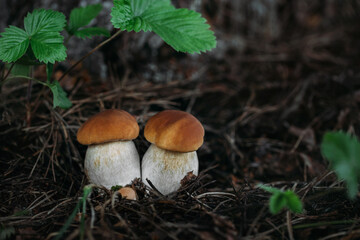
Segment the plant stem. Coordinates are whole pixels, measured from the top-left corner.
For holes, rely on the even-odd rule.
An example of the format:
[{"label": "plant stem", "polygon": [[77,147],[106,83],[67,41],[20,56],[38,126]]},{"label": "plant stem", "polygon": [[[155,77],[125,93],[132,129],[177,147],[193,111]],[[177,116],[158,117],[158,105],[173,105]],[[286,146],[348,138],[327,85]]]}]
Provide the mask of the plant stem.
[{"label": "plant stem", "polygon": [[8,80],[14,79],[17,78],[22,78],[24,79],[36,81],[36,82],[45,86],[48,86],[48,84],[37,79],[31,77],[19,75],[20,76],[13,77],[9,77]]},{"label": "plant stem", "polygon": [[[8,71],[2,80],[3,81],[5,81],[10,74],[13,67],[14,67],[15,63],[12,63]],[[5,70],[5,65],[4,68]]]},{"label": "plant stem", "polygon": [[119,29],[116,33],[109,38],[102,42],[94,48],[88,53],[81,58],[66,71],[63,74],[59,79],[58,81],[60,82],[65,76],[69,73],[79,64],[85,59],[96,51],[103,46],[118,36],[122,31],[120,30]]}]

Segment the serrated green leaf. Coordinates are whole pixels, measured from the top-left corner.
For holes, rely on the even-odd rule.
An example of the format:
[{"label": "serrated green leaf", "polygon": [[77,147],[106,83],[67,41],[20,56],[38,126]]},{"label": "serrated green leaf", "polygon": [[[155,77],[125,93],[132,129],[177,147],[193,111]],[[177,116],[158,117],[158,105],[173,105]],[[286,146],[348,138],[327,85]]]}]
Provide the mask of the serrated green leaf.
[{"label": "serrated green leaf", "polygon": [[60,85],[59,81],[56,80],[51,83],[46,84],[51,90],[53,94],[53,108],[55,108],[58,106],[61,108],[66,109],[70,108],[72,105],[71,101],[67,98],[67,95]]},{"label": "serrated green leaf", "polygon": [[33,13],[28,13],[24,20],[24,25],[25,31],[29,34],[27,35],[33,36],[36,34],[43,32],[59,32],[63,30],[65,26],[66,22],[65,16],[61,13],[53,10],[37,9],[32,12]]},{"label": "serrated green leaf", "polygon": [[50,36],[53,35],[49,33],[47,34],[41,35],[37,35],[37,38],[33,38],[31,41],[31,47],[33,51],[36,58],[40,61],[46,63],[50,62],[51,63],[55,63],[55,61],[62,61],[66,59],[66,49],[62,42],[62,37],[61,40],[58,38],[46,38],[46,36]]},{"label": "serrated green leaf", "polygon": [[324,135],[323,140],[321,146],[321,151],[324,157],[330,162],[330,166],[333,171],[337,174],[338,178],[343,179],[346,183],[348,191],[348,195],[350,199],[354,199],[358,192],[359,181],[360,175],[360,143],[357,138],[343,132],[329,132]]},{"label": "serrated green leaf", "polygon": [[87,37],[89,38],[93,36],[104,36],[108,37],[110,36],[110,32],[107,29],[98,27],[89,27],[91,28],[87,28],[75,31],[74,36],[81,38],[83,38],[83,39]]},{"label": "serrated green leaf", "polygon": [[53,10],[37,9],[27,15],[24,20],[24,26],[27,33],[30,37],[30,44],[34,54],[37,59],[42,62],[47,63],[53,63],[56,61],[61,61],[65,60],[66,56],[66,49],[63,43],[63,37],[60,33],[64,28],[66,22],[65,17],[62,13]]},{"label": "serrated green leaf", "polygon": [[123,30],[139,32],[140,31],[153,31],[157,34],[167,43],[173,47],[177,51],[192,53],[198,53],[212,49],[216,46],[216,39],[205,19],[198,13],[187,9],[177,9],[171,5],[170,0],[114,0],[114,6],[111,12],[111,21],[115,28],[119,28]]},{"label": "serrated green leaf", "polygon": [[270,211],[272,214],[276,214],[280,212],[287,204],[287,200],[283,192],[275,192],[271,197],[269,203],[269,207]]},{"label": "serrated green leaf", "polygon": [[160,11],[164,11],[166,10],[173,11],[175,8],[171,4],[170,0],[114,0],[114,6],[111,11],[111,21],[114,27],[123,30],[139,32],[140,31],[144,31],[144,32],[152,30],[149,22],[144,20],[142,16],[149,16]]},{"label": "serrated green leaf", "polygon": [[[173,47],[177,51],[192,53],[198,53],[209,50],[216,47],[216,40],[214,34],[210,29],[209,25],[205,23],[206,21],[199,13],[186,9],[177,9],[172,12],[162,12],[157,15],[151,17],[151,26],[154,32],[160,36],[164,41]],[[148,20],[147,15],[143,19]]]},{"label": "serrated green leaf", "polygon": [[14,26],[10,26],[10,27],[5,29],[5,32],[1,33],[0,44],[0,60],[4,61],[5,62],[14,62],[23,56],[28,48],[29,44],[29,37],[25,31],[21,29]]},{"label": "serrated green leaf", "polygon": [[289,209],[291,211],[295,213],[301,213],[303,210],[302,203],[298,196],[292,191],[291,190],[287,190],[284,194],[287,201],[287,206]]},{"label": "serrated green leaf", "polygon": [[73,9],[70,14],[68,30],[70,34],[75,34],[75,33],[78,29],[87,25],[99,14],[102,9],[102,5],[100,4],[93,4],[95,5],[90,5]]},{"label": "serrated green leaf", "polygon": [[111,11],[111,21],[114,27],[122,30],[126,30],[132,18],[133,19],[134,18],[134,14],[132,10],[131,4],[129,0],[114,0],[114,6]]}]

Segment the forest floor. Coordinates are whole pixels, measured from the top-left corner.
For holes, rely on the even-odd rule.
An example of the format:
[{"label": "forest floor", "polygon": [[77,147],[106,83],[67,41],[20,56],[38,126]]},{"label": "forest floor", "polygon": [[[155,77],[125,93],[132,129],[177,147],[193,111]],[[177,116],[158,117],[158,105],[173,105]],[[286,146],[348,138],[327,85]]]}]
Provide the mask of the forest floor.
[{"label": "forest floor", "polygon": [[[198,118],[205,128],[205,143],[198,151],[200,175],[186,177],[179,192],[164,196],[153,190],[148,191],[139,179],[131,183],[139,197],[138,201],[122,200],[117,193],[94,185],[88,197],[84,225],[80,222],[81,212],[68,227],[62,238],[75,239],[84,232],[87,239],[324,239],[360,239],[360,196],[353,201],[348,200],[344,183],[338,180],[321,154],[320,147],[323,135],[328,131],[340,130],[360,135],[360,20],[358,15],[339,14],[329,17],[315,6],[307,11],[291,8],[284,2],[278,18],[283,21],[281,34],[275,38],[241,37],[242,26],[229,24],[235,16],[231,15],[231,4],[226,1],[205,1],[204,13],[215,30],[218,40],[218,48],[209,53],[193,56],[177,53],[164,43],[153,49],[151,44],[144,43],[138,48],[134,47],[140,40],[135,33],[125,33],[102,49],[109,76],[107,81],[100,80],[85,67],[80,66],[61,82],[74,105],[69,110],[53,109],[51,92],[41,86],[20,80],[2,86],[0,108],[0,231],[18,239],[52,239],[69,218],[83,194],[84,187],[89,184],[85,176],[83,165],[86,148],[76,141],[76,133],[80,125],[91,116],[105,109],[113,108],[124,109],[135,116],[140,126],[140,136],[134,140],[140,155],[144,154],[149,145],[143,136],[144,125],[151,116],[164,109],[176,109],[189,112]],[[298,194],[305,206],[302,214],[294,214],[284,210],[273,216],[269,211],[268,205],[270,194],[256,187],[260,183],[283,189],[291,189]],[[34,73],[34,77],[45,80],[45,69],[39,66]],[[67,66],[56,65],[55,78],[63,73]],[[305,11],[303,20],[292,18],[297,10]]]}]

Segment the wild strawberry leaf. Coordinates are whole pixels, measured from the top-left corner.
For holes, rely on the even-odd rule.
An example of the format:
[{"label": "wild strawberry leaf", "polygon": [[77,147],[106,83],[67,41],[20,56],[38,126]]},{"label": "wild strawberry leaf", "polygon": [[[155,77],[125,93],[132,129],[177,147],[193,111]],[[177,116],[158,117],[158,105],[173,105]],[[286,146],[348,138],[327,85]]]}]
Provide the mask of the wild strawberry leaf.
[{"label": "wild strawberry leaf", "polygon": [[114,6],[111,13],[111,22],[113,23],[114,27],[123,30],[139,32],[140,31],[153,31],[161,37],[168,44],[178,51],[192,53],[198,53],[212,49],[216,46],[216,39],[205,19],[198,13],[187,9],[176,9],[169,0],[114,0]]},{"label": "wild strawberry leaf", "polygon": [[90,5],[83,7],[75,8],[71,11],[69,19],[68,32],[69,30],[70,34],[75,34],[75,33],[78,29],[87,25],[99,14],[102,9],[103,8],[101,4],[92,4],[94,5]]},{"label": "wild strawberry leaf", "polygon": [[341,132],[329,132],[324,135],[323,140],[321,146],[322,155],[330,162],[330,167],[337,175],[339,179],[345,180],[347,187],[348,191],[348,195],[350,199],[354,199],[358,193],[358,189],[360,176],[360,144],[359,140],[355,137],[340,131]]},{"label": "wild strawberry leaf", "polygon": [[50,62],[53,63],[56,61],[61,61],[65,60],[66,56],[66,49],[63,43],[63,36],[60,35],[60,31],[64,29],[66,23],[65,16],[61,13],[53,10],[37,9],[27,15],[24,20],[24,24],[25,30],[30,37],[30,44],[34,54],[37,59],[42,62],[46,63]]},{"label": "wild strawberry leaf", "polygon": [[57,80],[56,80],[51,83],[47,83],[46,85],[50,88],[53,94],[53,108],[56,108],[57,106],[61,108],[66,109],[70,108],[72,105],[71,101],[67,98],[67,94],[66,93],[62,88],[60,84]]},{"label": "wild strawberry leaf", "polygon": [[289,190],[285,191],[285,192],[279,189],[273,187],[262,185],[258,185],[258,187],[268,192],[272,193],[272,196],[270,197],[269,204],[269,209],[272,214],[276,214],[280,212],[283,208],[287,208],[291,211],[295,213],[300,213],[304,210],[303,209],[302,203],[298,196],[293,191]]},{"label": "wild strawberry leaf", "polygon": [[65,60],[66,56],[66,48],[63,43],[63,38],[59,33],[53,32],[40,32],[38,33],[32,37],[31,42],[31,47],[36,58],[40,61],[46,63],[50,62],[51,63],[55,63],[55,61],[61,61]]},{"label": "wild strawberry leaf", "polygon": [[65,27],[66,21],[64,14],[61,13],[53,10],[39,9],[35,9],[32,13],[28,13],[24,20],[24,27],[29,36],[33,36],[37,34],[37,33],[58,32],[62,31]]},{"label": "wild strawberry leaf", "polygon": [[1,33],[0,44],[0,60],[4,61],[5,62],[14,62],[23,56],[28,48],[29,44],[29,37],[25,31],[21,29],[14,26],[9,26],[9,28],[5,28],[5,32]]}]

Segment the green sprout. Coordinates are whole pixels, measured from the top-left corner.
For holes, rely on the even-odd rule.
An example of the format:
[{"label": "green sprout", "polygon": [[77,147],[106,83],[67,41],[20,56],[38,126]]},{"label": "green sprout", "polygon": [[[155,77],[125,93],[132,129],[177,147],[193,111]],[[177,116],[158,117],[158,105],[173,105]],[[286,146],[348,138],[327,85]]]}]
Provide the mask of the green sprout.
[{"label": "green sprout", "polygon": [[340,131],[338,132],[329,132],[324,135],[321,147],[322,156],[330,162],[330,167],[336,174],[338,178],[344,180],[346,184],[347,188],[348,197],[353,200],[357,197],[360,175],[360,141],[355,137]]},{"label": "green sprout", "polygon": [[303,206],[301,201],[297,195],[291,190],[289,190],[283,191],[277,188],[272,187],[259,184],[258,187],[268,192],[272,193],[272,196],[270,197],[269,204],[269,209],[272,214],[278,214],[282,209],[286,208],[290,210],[291,212],[296,213],[302,213],[303,211]]}]

